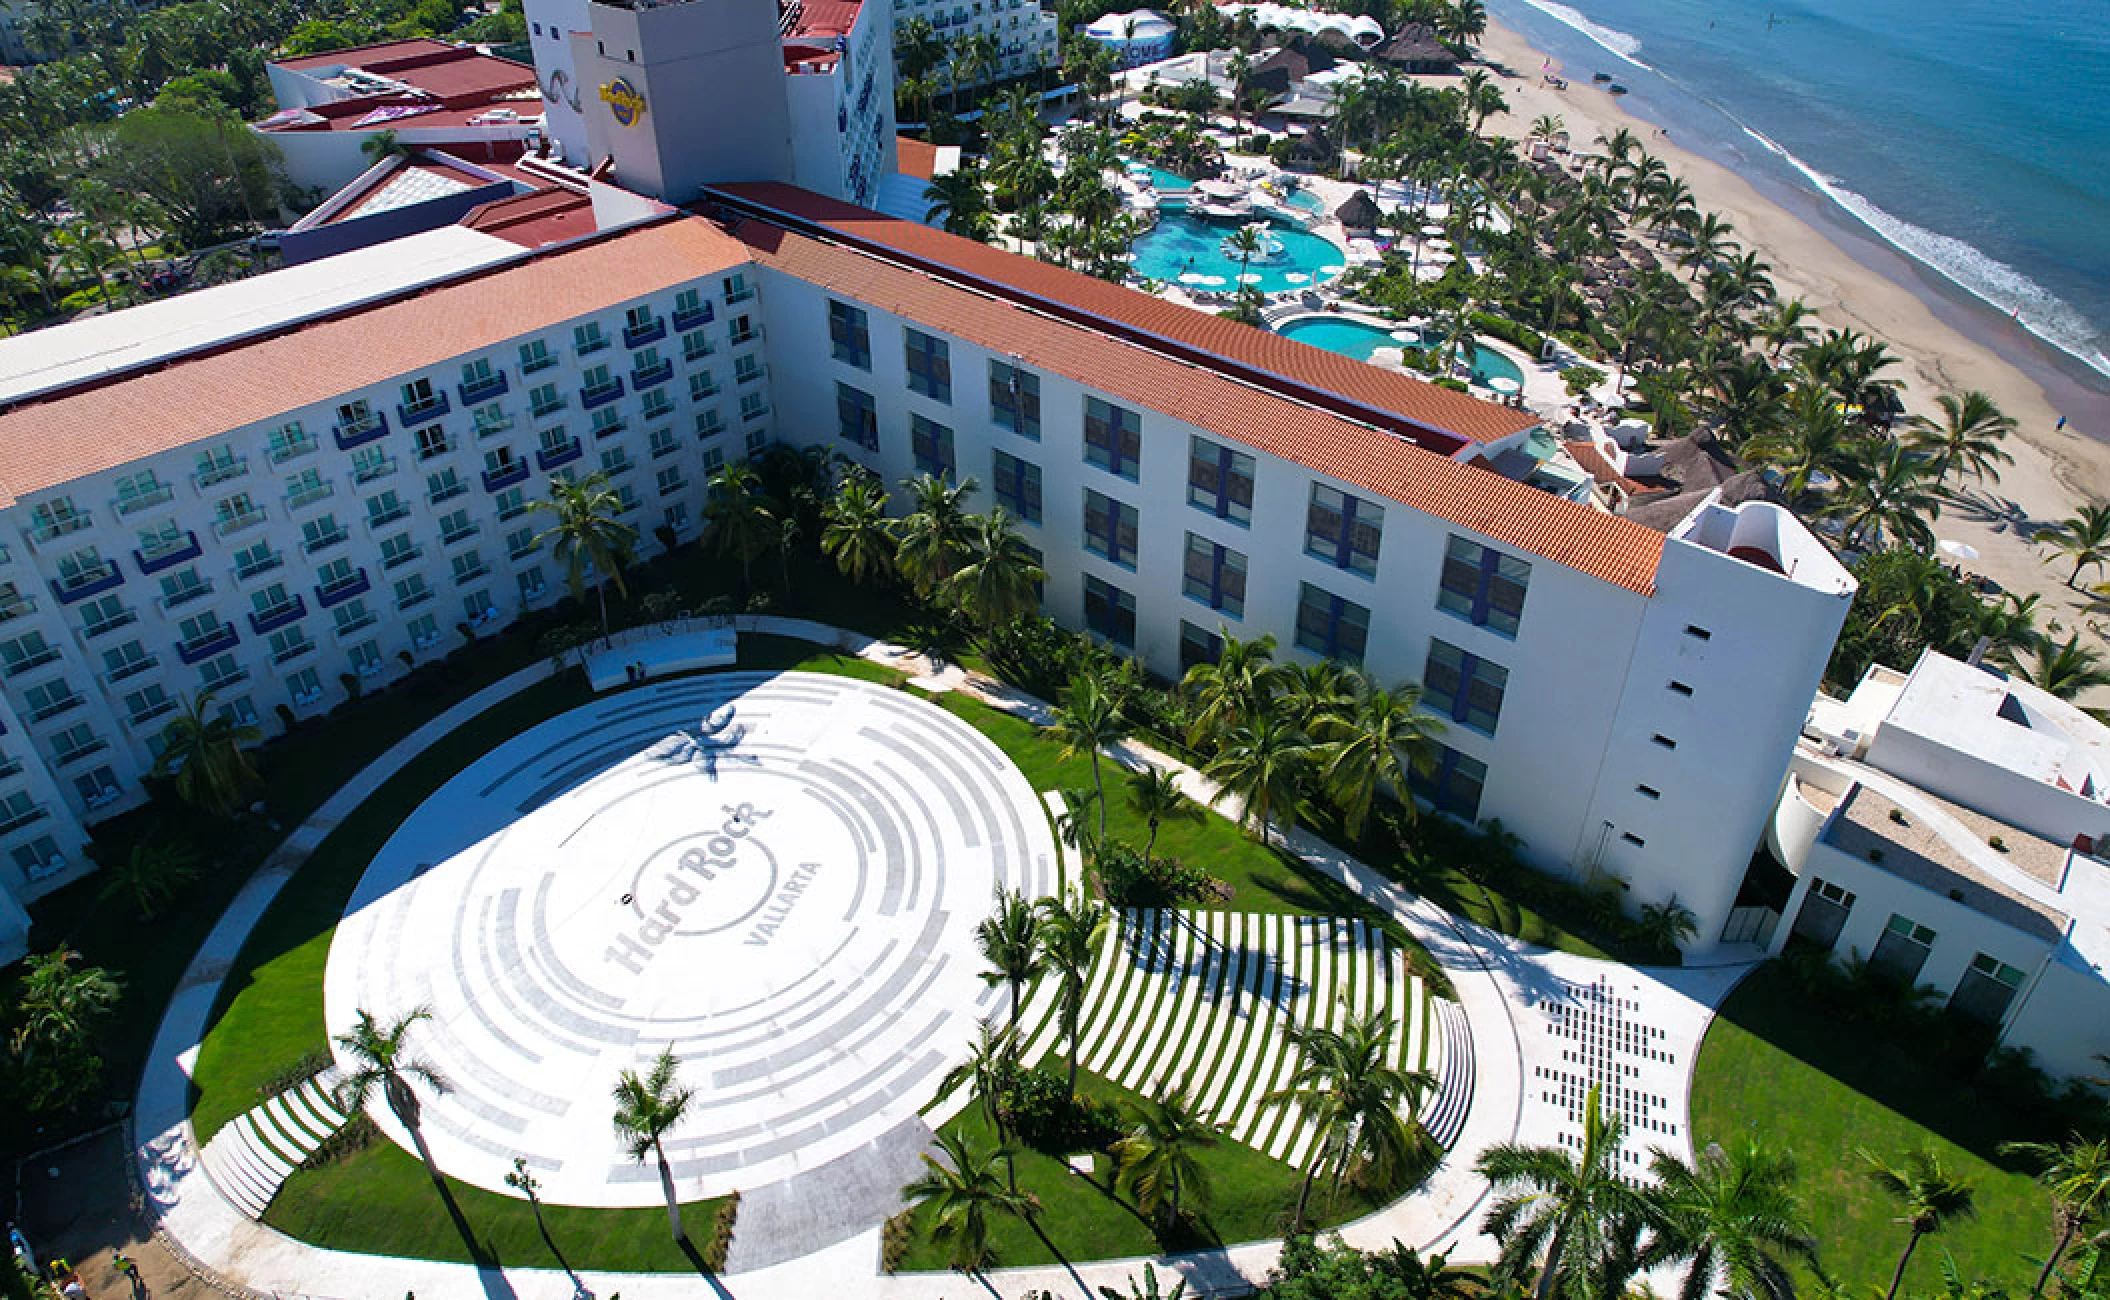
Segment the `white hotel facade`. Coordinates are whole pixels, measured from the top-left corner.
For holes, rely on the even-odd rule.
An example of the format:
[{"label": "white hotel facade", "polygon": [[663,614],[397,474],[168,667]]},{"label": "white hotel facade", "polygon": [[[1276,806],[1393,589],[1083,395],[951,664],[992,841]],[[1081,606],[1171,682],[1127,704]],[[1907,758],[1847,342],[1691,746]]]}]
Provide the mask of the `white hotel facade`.
[{"label": "white hotel facade", "polygon": [[84,871],[88,827],[137,801],[169,716],[198,692],[271,735],[559,597],[563,578],[527,508],[554,476],[608,470],[648,553],[697,538],[709,474],[776,439],[842,451],[895,481],[925,469],[972,477],[1017,517],[1048,570],[1044,608],[1174,676],[1225,634],[1274,636],[1287,656],[1355,661],[1386,683],[1419,681],[1447,729],[1428,799],[1460,817],[1501,820],[1540,867],[1564,874],[1617,873],[1635,905],[1676,896],[1701,918],[1701,947],[1718,941],[1768,818],[1853,585],[1824,549],[1776,506],[1701,507],[1668,537],[1512,481],[1492,467],[1536,429],[1532,418],[1102,283],[775,184],[722,186],[698,207],[536,252],[488,249],[480,264],[351,305],[313,304],[266,324],[212,326],[212,291],[190,296],[192,327],[99,371],[83,323],[0,343],[0,885],[0,951],[20,950],[21,904]]}]

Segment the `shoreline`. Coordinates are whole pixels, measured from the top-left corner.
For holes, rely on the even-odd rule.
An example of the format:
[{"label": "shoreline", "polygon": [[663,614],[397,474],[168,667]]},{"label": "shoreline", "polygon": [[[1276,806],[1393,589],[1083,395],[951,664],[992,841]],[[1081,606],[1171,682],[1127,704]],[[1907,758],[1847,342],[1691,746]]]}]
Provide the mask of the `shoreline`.
[{"label": "shoreline", "polygon": [[1733,237],[1770,264],[1780,298],[1801,298],[1824,327],[1852,329],[1888,344],[1911,413],[1932,413],[1937,394],[1975,389],[1986,392],[2019,426],[2003,445],[2016,458],[1996,482],[1966,489],[1967,500],[1948,505],[1934,524],[1939,536],[1969,543],[1982,557],[1963,566],[2011,591],[2043,595],[2041,629],[2091,630],[2081,614],[2085,597],[2061,583],[2062,572],[2026,537],[2110,492],[2110,444],[2057,421],[2074,399],[2110,404],[2046,362],[2034,366],[1972,335],[1974,304],[1954,300],[1969,291],[1927,282],[1936,275],[1869,232],[1857,236],[1836,218],[1814,210],[1822,197],[1767,192],[1773,188],[1677,143],[1675,121],[1660,125],[1571,74],[1565,92],[1540,83],[1536,72],[1549,56],[1514,28],[1491,18],[1479,50],[1510,108],[1487,119],[1490,132],[1521,141],[1535,116],[1554,113],[1563,119],[1573,153],[1596,153],[1595,140],[1623,126],[1690,187],[1701,210],[1717,212],[1734,227]]}]

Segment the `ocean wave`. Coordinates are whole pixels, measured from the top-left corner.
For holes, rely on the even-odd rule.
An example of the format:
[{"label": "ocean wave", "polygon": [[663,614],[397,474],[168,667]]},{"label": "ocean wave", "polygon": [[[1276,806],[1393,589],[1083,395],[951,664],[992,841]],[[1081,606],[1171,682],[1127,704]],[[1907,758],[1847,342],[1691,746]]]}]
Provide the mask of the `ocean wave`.
[{"label": "ocean wave", "polygon": [[1742,131],[1798,172],[1823,194],[1892,246],[2011,318],[2031,335],[2110,377],[2110,359],[2095,345],[2096,330],[2085,316],[2022,272],[1990,256],[1969,243],[1899,218],[1812,166],[1759,131],[1739,122]]},{"label": "ocean wave", "polygon": [[1650,66],[1637,57],[1642,47],[1640,39],[1628,33],[1596,23],[1577,10],[1556,0],[1525,0],[1533,7],[1589,38],[1594,43],[1635,67],[1653,71]]}]

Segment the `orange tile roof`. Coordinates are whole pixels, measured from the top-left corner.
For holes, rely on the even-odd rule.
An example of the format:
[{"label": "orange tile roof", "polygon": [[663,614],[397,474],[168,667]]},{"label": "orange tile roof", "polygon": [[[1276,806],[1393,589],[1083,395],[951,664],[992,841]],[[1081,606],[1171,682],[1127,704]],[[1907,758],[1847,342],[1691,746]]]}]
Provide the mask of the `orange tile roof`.
[{"label": "orange tile roof", "polygon": [[746,247],[706,221],[678,218],[638,227],[427,287],[390,300],[297,324],[275,334],[238,341],[128,376],[111,376],[0,410],[0,505],[171,449],[208,439],[358,390],[750,260]]},{"label": "orange tile roof", "polygon": [[458,224],[532,249],[565,242],[592,233],[596,228],[590,197],[560,189],[545,189],[495,200],[472,209]]},{"label": "orange tile roof", "polygon": [[1663,535],[1456,461],[1404,439],[1137,343],[944,280],[872,253],[749,218],[734,228],[760,264],[877,309],[921,321],[996,352],[1016,354],[1032,365],[1308,468],[1386,499],[1451,521],[1505,546],[1551,560],[1644,595],[1650,594],[1664,543]]},{"label": "orange tile roof", "polygon": [[838,233],[877,244],[923,261],[940,273],[956,273],[1079,312],[1190,350],[1200,360],[1237,364],[1337,398],[1375,414],[1391,415],[1395,429],[1447,454],[1465,443],[1496,442],[1540,423],[1532,413],[1490,403],[1220,317],[911,222],[902,221],[786,185],[766,182],[716,186],[724,194],[821,224]]},{"label": "orange tile roof", "polygon": [[928,181],[934,177],[938,147],[926,140],[907,136],[897,136],[898,171],[903,175]]}]

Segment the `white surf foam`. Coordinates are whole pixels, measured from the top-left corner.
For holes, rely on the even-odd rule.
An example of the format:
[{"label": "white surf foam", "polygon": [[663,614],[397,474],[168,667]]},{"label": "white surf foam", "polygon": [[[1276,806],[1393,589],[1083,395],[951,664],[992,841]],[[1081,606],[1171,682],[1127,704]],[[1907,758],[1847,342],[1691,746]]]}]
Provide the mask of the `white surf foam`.
[{"label": "white surf foam", "polygon": [[1654,71],[1638,57],[1642,47],[1640,39],[1628,33],[1596,23],[1577,10],[1556,0],[1525,0],[1533,7],[1589,38],[1595,44],[1636,67]]}]

